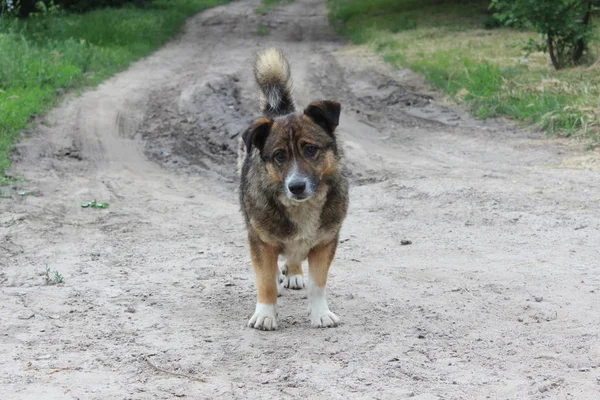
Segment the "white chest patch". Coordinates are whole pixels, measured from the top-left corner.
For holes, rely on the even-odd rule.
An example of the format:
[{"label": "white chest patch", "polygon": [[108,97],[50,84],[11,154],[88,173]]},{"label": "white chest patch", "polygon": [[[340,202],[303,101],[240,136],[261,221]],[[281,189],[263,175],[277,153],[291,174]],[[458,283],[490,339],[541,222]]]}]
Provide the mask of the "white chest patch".
[{"label": "white chest patch", "polygon": [[296,234],[285,242],[284,255],[288,261],[300,263],[307,257],[309,250],[325,239],[325,234],[319,230],[321,223],[320,218],[323,206],[326,199],[326,193],[318,193],[314,198],[302,203],[293,203],[286,198],[288,219],[295,224],[297,230]]}]

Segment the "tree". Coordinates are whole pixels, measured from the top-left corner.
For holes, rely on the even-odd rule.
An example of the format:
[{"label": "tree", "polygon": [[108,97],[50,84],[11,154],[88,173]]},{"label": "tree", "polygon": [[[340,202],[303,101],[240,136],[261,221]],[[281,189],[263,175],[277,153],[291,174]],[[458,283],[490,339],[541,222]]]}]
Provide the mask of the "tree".
[{"label": "tree", "polygon": [[35,12],[42,13],[45,11],[58,8],[74,12],[83,12],[102,7],[121,7],[127,3],[135,6],[142,7],[148,4],[150,0],[0,0],[0,14],[5,13],[9,15],[16,15],[20,17],[26,17]]},{"label": "tree", "polygon": [[541,43],[533,42],[529,44],[529,48],[533,46],[540,50],[548,51],[553,65],[557,69],[580,64],[586,52],[593,33],[592,20],[592,14],[595,9],[596,0],[492,0],[490,7],[496,10],[495,16],[507,25],[529,28],[541,33],[544,37]]}]

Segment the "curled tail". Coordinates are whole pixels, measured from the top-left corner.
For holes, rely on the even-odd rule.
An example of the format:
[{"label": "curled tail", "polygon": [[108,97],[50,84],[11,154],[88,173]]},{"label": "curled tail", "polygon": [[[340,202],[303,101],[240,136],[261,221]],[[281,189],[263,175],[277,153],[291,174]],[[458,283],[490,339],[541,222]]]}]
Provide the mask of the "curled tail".
[{"label": "curled tail", "polygon": [[257,55],[254,65],[254,72],[255,78],[262,92],[261,101],[261,109],[264,114],[269,117],[274,117],[288,114],[295,111],[295,107],[292,95],[292,83],[289,64],[284,55],[278,50],[274,48],[270,48]]}]

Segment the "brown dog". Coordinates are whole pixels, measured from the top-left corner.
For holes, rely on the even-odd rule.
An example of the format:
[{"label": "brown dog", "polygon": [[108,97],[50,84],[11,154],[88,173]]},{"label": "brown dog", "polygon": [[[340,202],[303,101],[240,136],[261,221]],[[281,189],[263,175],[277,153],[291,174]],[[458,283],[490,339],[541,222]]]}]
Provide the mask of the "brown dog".
[{"label": "brown dog", "polygon": [[[242,134],[240,201],[247,225],[252,264],[255,270],[258,294],[255,312],[247,325],[262,330],[273,330],[277,328],[276,305],[281,280],[287,288],[298,289],[305,287],[301,264],[307,257],[309,265],[309,313],[313,327],[334,327],[340,322],[339,318],[329,310],[325,293],[328,271],[335,254],[340,229],[348,208],[348,183],[344,166],[342,149],[338,145],[334,131],[339,123],[340,103],[333,101],[320,101],[311,103],[301,112],[295,112],[289,64],[281,52],[270,48],[257,56],[254,67],[255,78],[262,92],[262,109],[264,116],[257,119]],[[278,266],[278,257],[281,253],[286,260],[281,278]]]}]

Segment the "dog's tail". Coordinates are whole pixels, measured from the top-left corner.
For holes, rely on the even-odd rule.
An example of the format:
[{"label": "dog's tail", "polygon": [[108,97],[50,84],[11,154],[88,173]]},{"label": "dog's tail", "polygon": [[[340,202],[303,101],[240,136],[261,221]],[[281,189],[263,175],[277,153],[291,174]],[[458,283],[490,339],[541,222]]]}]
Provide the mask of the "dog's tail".
[{"label": "dog's tail", "polygon": [[283,54],[278,49],[270,48],[257,55],[254,65],[254,73],[256,81],[262,92],[261,101],[261,109],[264,114],[269,117],[274,117],[288,114],[295,111],[295,107],[292,94],[292,82],[289,63]]}]

